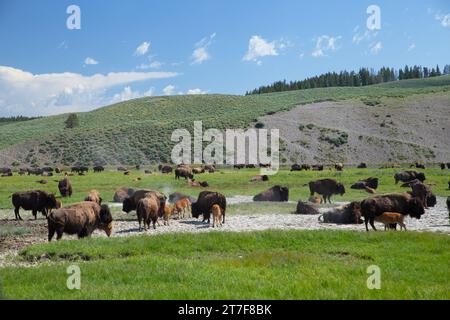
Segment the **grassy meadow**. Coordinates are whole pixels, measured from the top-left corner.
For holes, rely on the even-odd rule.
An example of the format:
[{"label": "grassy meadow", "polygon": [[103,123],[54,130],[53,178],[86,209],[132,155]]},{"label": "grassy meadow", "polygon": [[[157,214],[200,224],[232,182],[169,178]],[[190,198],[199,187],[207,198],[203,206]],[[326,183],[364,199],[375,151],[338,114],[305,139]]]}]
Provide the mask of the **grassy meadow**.
[{"label": "grassy meadow", "polygon": [[[309,190],[307,183],[313,180],[325,178],[333,178],[343,183],[346,188],[346,193],[343,197],[335,195],[331,200],[340,201],[360,200],[370,196],[366,191],[349,189],[352,184],[361,179],[371,177],[379,177],[379,183],[378,194],[406,191],[410,188],[401,188],[399,184],[395,185],[393,177],[394,173],[404,169],[363,169],[349,168],[342,172],[326,169],[320,172],[314,171],[291,172],[285,169],[280,170],[276,175],[270,176],[268,182],[249,182],[252,176],[259,174],[259,169],[244,169],[240,170],[226,169],[220,169],[217,173],[196,175],[197,181],[207,181],[211,187],[205,189],[201,188],[195,188],[188,186],[185,180],[175,180],[174,174],[167,174],[155,173],[147,176],[141,171],[132,171],[129,177],[118,171],[106,171],[102,173],[89,172],[86,176],[77,176],[70,177],[73,187],[74,193],[71,198],[63,198],[63,204],[67,204],[82,201],[91,189],[97,189],[105,201],[111,202],[115,191],[120,186],[136,188],[147,188],[161,191],[167,195],[174,192],[181,192],[196,197],[201,190],[210,190],[222,192],[227,197],[238,195],[252,196],[277,184],[289,187],[289,200],[296,201],[300,199],[305,200],[309,197]],[[13,177],[0,178],[0,209],[12,208],[10,196],[13,192],[40,189],[58,194],[57,182],[62,176],[47,177],[25,176],[14,175]],[[449,170],[442,171],[439,167],[422,170],[427,176],[426,183],[431,184],[433,192],[438,196],[449,196],[448,185],[450,178]],[[35,182],[42,179],[48,180],[48,184],[43,185]],[[132,181],[138,177],[142,177],[141,181]]]},{"label": "grassy meadow", "polygon": [[[63,240],[57,243],[36,245],[22,250],[16,259],[23,262],[35,261],[45,257],[46,263],[33,267],[7,267],[0,270],[0,279],[5,297],[12,299],[449,299],[450,271],[448,264],[450,244],[447,235],[409,232],[368,233],[337,231],[266,231],[247,233],[172,234],[109,239],[96,238],[77,241]],[[67,267],[74,264],[79,265],[81,273],[81,290],[70,290],[66,287]],[[377,265],[381,271],[381,290],[369,290],[366,285],[367,267]]]}]

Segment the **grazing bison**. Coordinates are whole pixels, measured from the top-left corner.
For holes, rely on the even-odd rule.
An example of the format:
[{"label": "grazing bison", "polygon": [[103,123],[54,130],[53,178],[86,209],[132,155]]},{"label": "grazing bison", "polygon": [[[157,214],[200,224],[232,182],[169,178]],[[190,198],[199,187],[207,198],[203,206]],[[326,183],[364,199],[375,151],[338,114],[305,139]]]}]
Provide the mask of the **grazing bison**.
[{"label": "grazing bison", "polygon": [[301,171],[302,169],[300,165],[298,164],[293,164],[291,167],[290,171],[292,172],[293,171]]},{"label": "grazing bison", "polygon": [[369,177],[369,178],[362,180],[361,180],[357,182],[351,186],[351,189],[366,189],[366,187],[368,187],[376,190],[378,187],[378,178]]},{"label": "grazing bison", "polygon": [[270,178],[266,175],[255,175],[257,176],[253,176],[250,180],[251,182],[258,181],[268,181],[269,179]]},{"label": "grazing bison", "polygon": [[416,168],[421,169],[425,169],[425,165],[417,162],[416,161],[415,166]]},{"label": "grazing bison", "polygon": [[319,212],[316,208],[309,204],[301,201],[298,201],[295,214],[308,215],[314,215],[319,214]]},{"label": "grazing bison", "polygon": [[122,203],[125,199],[126,198],[132,195],[135,191],[135,189],[131,188],[123,187],[119,187],[121,188],[116,189],[115,193],[113,197],[113,202],[118,202]]},{"label": "grazing bison", "polygon": [[424,173],[410,170],[409,171],[397,172],[394,176],[395,182],[397,185],[399,181],[403,182],[407,182],[417,179],[422,182],[426,179]]},{"label": "grazing bison", "polygon": [[70,181],[66,176],[64,179],[59,181],[58,184],[58,188],[60,192],[62,197],[71,197],[73,191],[72,189],[72,185]]},{"label": "grazing bison", "polygon": [[205,165],[204,168],[207,172],[208,170],[208,173],[213,173],[217,170],[216,169],[214,165]]},{"label": "grazing bison", "polygon": [[344,165],[341,163],[336,163],[335,166],[334,165],[336,171],[343,171]]},{"label": "grazing bison", "polygon": [[360,169],[367,168],[367,164],[363,162],[361,163],[356,167]]},{"label": "grazing bison", "polygon": [[197,174],[201,174],[205,172],[205,169],[203,168],[193,168],[192,171],[192,173]]},{"label": "grazing bison", "polygon": [[144,227],[144,231],[150,228],[151,221],[155,230],[156,228],[156,224],[159,217],[164,217],[164,210],[161,216],[159,214],[160,210],[159,209],[159,199],[155,195],[151,194],[146,197],[139,200],[137,204],[136,213],[137,211],[137,217],[139,225],[139,230],[141,230],[141,224],[143,221]]},{"label": "grazing bison", "polygon": [[59,241],[64,233],[72,235],[77,234],[78,238],[90,237],[94,230],[99,229],[104,230],[108,237],[111,235],[113,226],[113,219],[109,208],[106,204],[101,206],[94,202],[83,202],[75,204],[53,211],[47,218],[48,224],[48,240],[50,243],[56,231],[57,237]]},{"label": "grazing bison", "polygon": [[288,187],[284,187],[277,185],[261,193],[256,195],[253,197],[253,201],[266,201],[279,202],[283,202],[288,201],[289,194],[289,190]]},{"label": "grazing bison", "polygon": [[232,167],[239,170],[245,168],[245,164],[236,164]]},{"label": "grazing bison", "polygon": [[122,166],[118,166],[120,167],[117,167],[117,171],[119,171],[124,172],[128,170],[124,167]]},{"label": "grazing bison", "polygon": [[164,165],[160,164],[158,167],[158,170],[164,174],[168,174],[173,172],[173,170],[172,166],[168,165]]},{"label": "grazing bison", "polygon": [[0,174],[7,174],[12,173],[12,170],[10,168],[4,167],[0,167]]},{"label": "grazing bison", "polygon": [[331,203],[330,199],[332,195],[337,194],[341,195],[341,196],[345,194],[345,188],[343,184],[339,183],[333,179],[322,179],[318,180],[309,182],[310,195],[313,196],[316,192],[323,197],[323,202],[327,202]]},{"label": "grazing bison", "polygon": [[193,177],[192,171],[189,167],[183,166],[179,167],[178,166],[175,170],[175,179],[180,179],[180,177],[184,177],[187,181],[187,179],[192,179]]},{"label": "grazing bison", "polygon": [[361,216],[361,206],[360,202],[352,202],[346,205],[335,208],[329,211],[322,214],[318,219],[321,222],[327,223],[346,224],[358,224],[362,223]]},{"label": "grazing bison", "polygon": [[313,171],[322,171],[324,170],[324,166],[322,165],[313,165],[312,168]]},{"label": "grazing bison", "polygon": [[146,189],[141,189],[143,190],[138,190],[133,193],[130,197],[125,198],[123,202],[122,211],[128,213],[134,210],[136,210],[137,206],[137,204],[141,199],[151,195],[154,195],[159,201],[159,206],[158,213],[159,211],[159,216],[162,217],[164,213],[164,208],[166,201],[167,200],[165,195],[157,191],[150,190]]},{"label": "grazing bison", "polygon": [[49,210],[61,208],[61,204],[56,198],[54,194],[43,191],[37,190],[25,192],[17,192],[12,195],[12,203],[14,207],[15,217],[16,220],[23,220],[19,213],[19,209],[21,208],[28,211],[32,211],[34,218],[37,219],[37,211],[41,212],[45,216],[47,216]]},{"label": "grazing bison", "polygon": [[85,166],[75,166],[71,168],[71,171],[74,172],[81,173],[88,172],[89,170],[89,168]]},{"label": "grazing bison", "polygon": [[441,170],[445,170],[446,168],[446,164],[444,163],[440,163],[440,166]]},{"label": "grazing bison", "polygon": [[428,207],[427,202],[427,198],[430,197],[431,193],[431,189],[426,185],[420,182],[414,183],[416,184],[411,185],[412,192],[412,196],[420,200],[425,209],[429,208]]},{"label": "grazing bison", "polygon": [[393,193],[391,194],[376,196],[372,198],[366,199],[361,202],[361,213],[364,218],[365,222],[366,231],[369,231],[368,226],[369,221],[373,229],[376,230],[374,223],[375,217],[387,212],[396,212],[419,219],[425,213],[423,205],[419,199],[415,198],[409,193]]},{"label": "grazing bison", "polygon": [[101,197],[100,196],[99,192],[96,190],[91,190],[87,196],[85,197],[84,201],[89,201],[94,202],[100,205],[101,205],[102,201],[103,201]]},{"label": "grazing bison", "polygon": [[105,170],[103,166],[97,166],[93,167],[94,174],[95,173],[103,172]]},{"label": "grazing bison", "polygon": [[5,173],[1,174],[1,177],[9,177],[13,176],[13,173],[11,172],[7,172],[9,173]]},{"label": "grazing bison", "polygon": [[199,193],[198,200],[194,203],[192,203],[191,210],[193,218],[197,218],[201,215],[203,215],[203,222],[206,221],[210,224],[210,219],[211,209],[214,204],[219,205],[222,211],[222,223],[225,223],[226,203],[226,199],[224,195],[220,193],[216,192],[207,191],[203,191]]},{"label": "grazing bison", "polygon": [[170,194],[169,197],[168,202],[173,204],[185,198],[188,198],[192,204],[193,203],[197,201],[196,200],[194,197],[190,196],[177,192]]}]

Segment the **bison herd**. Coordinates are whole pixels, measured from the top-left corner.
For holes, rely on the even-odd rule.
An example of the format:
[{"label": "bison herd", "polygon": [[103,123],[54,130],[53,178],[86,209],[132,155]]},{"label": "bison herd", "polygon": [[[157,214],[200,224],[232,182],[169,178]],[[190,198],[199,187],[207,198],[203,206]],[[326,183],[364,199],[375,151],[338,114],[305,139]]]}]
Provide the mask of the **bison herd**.
[{"label": "bison herd", "polygon": [[[424,173],[411,170],[394,173],[394,183],[403,182],[402,186],[412,188],[409,192],[376,195],[362,201],[357,201],[329,210],[321,215],[312,203],[330,203],[333,195],[344,195],[346,191],[345,186],[334,179],[323,179],[312,181],[302,186],[309,187],[310,197],[307,202],[297,201],[296,214],[317,214],[319,221],[324,223],[355,224],[365,223],[365,228],[369,232],[369,225],[376,231],[375,222],[383,223],[387,229],[395,229],[398,223],[401,229],[405,229],[404,216],[420,219],[426,208],[436,206],[436,198],[428,185],[424,184],[426,178]],[[168,199],[163,192],[147,189],[122,188],[116,190],[113,201],[122,203],[122,212],[129,213],[135,210],[140,229],[156,228],[160,219],[168,226],[171,218],[184,219],[188,213],[195,218],[202,216],[204,222],[210,224],[212,214],[213,227],[220,226],[225,223],[227,201],[222,193],[211,191],[201,191],[196,199],[177,192],[170,194]],[[48,241],[51,241],[56,232],[58,241],[64,233],[75,235],[81,238],[90,236],[95,229],[103,230],[109,237],[112,232],[113,220],[109,207],[105,205],[98,191],[91,189],[82,202],[62,207],[61,202],[54,194],[39,190],[25,192],[17,192],[11,195],[16,220],[22,220],[19,209],[31,211],[36,220],[39,211],[48,219]],[[215,166],[204,166],[192,169],[185,165],[178,165],[175,169],[169,165],[159,165],[158,170],[162,173],[174,173],[177,180],[183,178],[192,186],[209,186],[206,182],[196,182],[193,174],[212,173],[216,171]],[[289,190],[286,186],[276,185],[252,197],[254,201],[288,202],[289,198]],[[354,182],[350,188],[363,190],[375,195],[380,180],[374,176]],[[65,172],[64,178],[57,183],[61,197],[72,197],[73,190],[69,172]],[[291,171],[313,170],[324,171],[324,165],[296,165],[291,166]],[[29,174],[49,174],[53,172],[63,172],[59,169],[42,168],[19,171]],[[71,171],[82,175],[90,169],[83,166],[71,167]],[[250,181],[268,181],[269,177],[265,175],[253,176]],[[94,166],[93,172],[104,172],[103,166]],[[340,172],[345,167],[341,164],[335,164],[335,169]],[[0,174],[10,174],[12,171],[1,168]],[[450,216],[450,196],[446,201]],[[118,167],[117,171],[129,172],[126,168]],[[366,163],[361,163],[357,168],[367,168]],[[237,170],[248,166],[235,165]],[[444,169],[449,164],[441,164]]]}]

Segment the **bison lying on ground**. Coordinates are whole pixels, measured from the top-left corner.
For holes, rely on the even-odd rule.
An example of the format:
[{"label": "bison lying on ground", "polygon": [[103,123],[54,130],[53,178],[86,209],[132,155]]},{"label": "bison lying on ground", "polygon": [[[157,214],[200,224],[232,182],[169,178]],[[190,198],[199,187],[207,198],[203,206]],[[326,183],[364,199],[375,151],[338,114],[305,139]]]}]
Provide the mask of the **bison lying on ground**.
[{"label": "bison lying on ground", "polygon": [[329,211],[322,214],[318,219],[321,222],[327,223],[346,224],[358,224],[362,223],[361,216],[361,206],[360,202],[352,202],[346,205],[335,208]]},{"label": "bison lying on ground", "polygon": [[328,198],[328,202],[331,203],[330,199],[332,195],[337,194],[341,195],[341,196],[345,194],[345,188],[343,184],[339,183],[333,179],[322,179],[318,180],[309,182],[310,195],[312,196],[316,193],[322,195],[324,203],[326,203]]},{"label": "bison lying on ground", "polygon": [[250,180],[251,182],[260,181],[268,181],[269,179],[270,178],[266,175],[255,175],[257,176],[253,176]]},{"label": "bison lying on ground", "polygon": [[146,197],[149,195],[154,195],[159,201],[159,209],[158,214],[161,218],[162,217],[164,213],[164,208],[166,200],[166,196],[160,192],[146,189],[142,189],[144,190],[138,190],[134,192],[131,196],[126,198],[123,202],[122,210],[127,213],[132,212],[130,211],[136,210],[137,206],[137,204],[141,199]]},{"label": "bison lying on ground", "polygon": [[201,191],[198,197],[198,200],[194,203],[192,203],[191,210],[193,218],[197,218],[201,215],[203,215],[203,222],[206,221],[210,224],[210,219],[211,209],[214,204],[219,205],[222,211],[222,223],[225,223],[226,203],[226,199],[224,195],[220,193],[216,192],[206,191]]},{"label": "bison lying on ground", "polygon": [[426,179],[424,173],[420,172],[413,171],[411,170],[407,170],[409,171],[397,172],[394,176],[395,182],[397,185],[399,181],[403,182],[407,182],[417,179],[422,182]]},{"label": "bison lying on ground", "polygon": [[289,195],[289,190],[287,187],[283,187],[278,185],[276,185],[265,191],[253,197],[253,201],[266,201],[279,202],[283,202],[288,201]]},{"label": "bison lying on ground", "polygon": [[173,170],[172,166],[168,165],[159,165],[158,168],[158,170],[164,174],[172,173]]},{"label": "bison lying on ground", "polygon": [[367,164],[363,162],[361,163],[357,166],[357,168],[362,169],[363,168],[367,168]]},{"label": "bison lying on ground", "polygon": [[100,205],[101,205],[102,201],[103,201],[101,197],[100,196],[99,192],[96,190],[91,190],[88,195],[89,196],[86,196],[84,200],[94,202]]},{"label": "bison lying on ground", "polygon": [[369,178],[362,180],[361,180],[357,182],[351,186],[351,189],[366,189],[366,187],[368,187],[375,190],[378,188],[378,178],[370,177]]},{"label": "bison lying on ground", "polygon": [[54,211],[47,217],[48,223],[48,240],[50,243],[56,231],[58,241],[62,238],[63,233],[71,234],[77,234],[78,238],[81,238],[90,236],[94,230],[99,229],[104,230],[108,237],[111,235],[112,229],[112,216],[109,208],[106,204],[101,206],[94,202],[81,202]]},{"label": "bison lying on ground", "polygon": [[316,208],[309,204],[301,201],[298,201],[295,214],[310,215],[314,215],[319,214],[319,212]]},{"label": "bison lying on ground", "polygon": [[361,213],[364,218],[365,222],[366,231],[368,231],[368,222],[372,226],[373,230],[377,230],[374,225],[375,217],[387,212],[396,212],[419,219],[425,213],[423,205],[419,199],[415,198],[409,193],[394,193],[390,194],[378,196],[361,201]]},{"label": "bison lying on ground", "polygon": [[60,192],[62,197],[71,197],[73,190],[72,191],[72,186],[70,181],[66,176],[63,180],[59,181],[58,186],[58,188]]},{"label": "bison lying on ground", "polygon": [[14,207],[15,217],[16,220],[23,220],[18,212],[20,208],[31,211],[35,219],[37,219],[37,211],[41,212],[45,216],[47,216],[49,210],[61,208],[61,204],[56,198],[54,194],[39,190],[32,190],[34,191],[22,192],[17,192],[12,195],[12,203]]}]

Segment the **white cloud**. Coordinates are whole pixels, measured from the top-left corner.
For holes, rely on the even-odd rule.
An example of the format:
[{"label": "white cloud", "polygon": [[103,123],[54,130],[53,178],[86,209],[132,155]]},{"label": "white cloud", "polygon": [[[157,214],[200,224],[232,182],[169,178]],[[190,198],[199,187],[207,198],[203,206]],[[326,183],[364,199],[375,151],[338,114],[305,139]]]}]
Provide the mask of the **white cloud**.
[{"label": "white cloud", "polygon": [[367,29],[363,32],[358,32],[358,29],[353,29],[355,30],[354,32],[355,34],[353,35],[352,42],[355,44],[359,44],[364,41],[369,41],[374,38],[378,35],[378,32],[375,30],[369,30]]},{"label": "white cloud", "polygon": [[149,51],[150,45],[150,43],[146,41],[145,41],[136,48],[134,55],[139,56],[141,56],[145,54]]},{"label": "white cloud", "polygon": [[94,59],[90,57],[88,57],[84,60],[84,64],[87,65],[97,65],[98,63],[99,62]]},{"label": "white cloud", "polygon": [[441,14],[436,14],[435,17],[435,19],[439,21],[441,25],[441,26],[446,27],[450,27],[450,14],[443,15]]},{"label": "white cloud", "polygon": [[145,69],[158,69],[160,68],[165,64],[159,61],[152,61],[152,62],[140,64],[137,68],[138,69],[144,70]]},{"label": "white cloud", "polygon": [[338,41],[343,37],[339,36],[335,37],[326,35],[323,35],[315,39],[316,43],[315,48],[311,55],[314,57],[321,57],[326,56],[326,52],[334,51],[338,50]]},{"label": "white cloud", "polygon": [[167,96],[169,96],[175,94],[175,89],[176,87],[172,85],[170,85],[166,86],[163,90],[163,94]]},{"label": "white cloud", "polygon": [[143,92],[145,93],[141,93],[138,91],[133,91],[130,86],[125,86],[122,91],[114,95],[112,99],[111,98],[111,103],[116,103],[139,98],[147,96],[153,96],[154,92],[154,88],[152,87],[148,89],[150,90]]},{"label": "white cloud", "polygon": [[416,48],[416,44],[414,43],[413,43],[409,45],[408,50],[409,51],[411,51],[415,49]]},{"label": "white cloud", "polygon": [[[108,96],[107,91],[119,86],[141,81],[175,77],[178,73],[166,72],[122,72],[103,74],[95,74],[91,76],[84,76],[80,74],[67,72],[61,73],[36,74],[10,67],[0,66],[0,94],[2,98],[0,102],[0,114],[9,115],[19,114],[26,115],[49,115],[67,112],[91,110],[100,106],[109,104],[114,97]],[[122,92],[124,97],[128,92]]]},{"label": "white cloud", "polygon": [[201,40],[195,44],[195,48],[192,54],[191,59],[192,63],[190,64],[200,64],[212,58],[208,51],[209,46],[211,45],[216,35],[216,33],[212,33],[209,37],[206,37]]},{"label": "white cloud", "polygon": [[370,45],[370,52],[373,54],[377,54],[381,51],[383,47],[381,42],[379,41],[376,43],[374,43]]},{"label": "white cloud", "polygon": [[187,94],[190,95],[196,95],[207,94],[207,91],[204,91],[198,88],[194,89],[191,89],[187,91]]},{"label": "white cloud", "polygon": [[257,35],[255,35],[250,38],[248,47],[248,51],[243,58],[244,61],[254,61],[259,65],[263,64],[259,58],[269,56],[278,56],[277,45],[276,41],[270,42],[261,37]]}]

